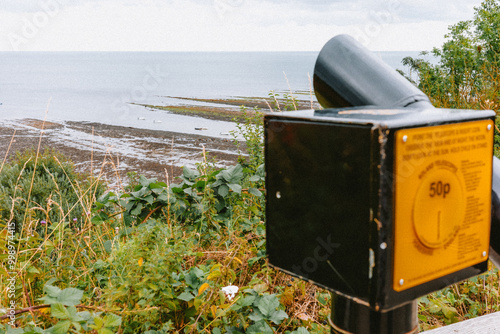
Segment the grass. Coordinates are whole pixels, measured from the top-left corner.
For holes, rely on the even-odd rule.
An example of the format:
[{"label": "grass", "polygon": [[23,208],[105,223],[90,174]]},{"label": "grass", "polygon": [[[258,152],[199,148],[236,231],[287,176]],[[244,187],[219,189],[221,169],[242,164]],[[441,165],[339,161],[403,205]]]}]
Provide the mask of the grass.
[{"label": "grass", "polygon": [[[71,164],[54,152],[37,149],[10,163],[5,159],[0,170],[0,175],[11,172],[10,181],[0,192],[0,198],[12,201],[0,208],[0,245],[2,264],[0,268],[1,318],[0,333],[6,332],[10,324],[18,327],[13,333],[222,333],[231,331],[249,333],[329,333],[330,293],[313,285],[270,268],[265,259],[264,190],[259,127],[240,126],[250,142],[253,157],[236,166],[224,169],[215,168],[206,152],[195,170],[184,169],[182,177],[174,181],[165,171],[166,183],[137,176],[127,181],[122,179],[117,171],[113,171],[123,186],[117,191],[100,191],[107,168],[113,168],[111,153],[104,161],[91,163],[98,172],[93,175],[76,175],[58,183],[63,174],[73,175]],[[488,273],[454,285],[419,299],[420,330],[425,330],[498,311],[500,307],[499,270],[492,268]],[[221,288],[237,285],[239,291],[232,299],[225,295]],[[44,202],[34,194],[42,181],[47,192]],[[259,118],[253,112],[244,118],[258,125]],[[63,188],[69,190],[75,199],[67,206],[63,201],[69,197]],[[30,162],[41,175],[27,173]],[[11,222],[15,219],[17,231],[11,239]],[[16,209],[24,210],[21,218],[15,218]],[[13,321],[9,314],[11,305],[15,313]],[[14,191],[14,195],[7,195],[6,188]],[[16,249],[9,254],[11,244]]]},{"label": "grass", "polygon": [[[10,187],[23,192],[24,198],[1,191],[0,196],[10,199],[11,207],[2,206],[0,249],[2,261],[0,280],[2,322],[0,333],[6,332],[11,325],[18,326],[16,333],[40,332],[53,333],[65,332],[82,333],[205,333],[244,330],[248,333],[308,331],[327,333],[326,319],[329,314],[328,294],[312,285],[271,269],[266,263],[263,215],[262,179],[247,167],[227,170],[228,179],[218,176],[222,171],[213,167],[208,156],[201,157],[198,170],[186,170],[178,183],[164,183],[141,177],[129,180],[128,185],[116,192],[106,191],[104,198],[98,191],[106,168],[112,168],[110,155],[105,161],[91,163],[99,172],[93,175],[79,175],[69,181],[61,183],[59,169],[72,175],[71,164],[53,151],[44,152],[38,148],[3,166],[3,173],[19,166],[18,175],[10,177]],[[33,193],[41,184],[52,185],[45,196],[47,201],[43,202]],[[239,292],[232,301],[220,289],[230,285],[238,286]],[[63,203],[68,196],[56,196],[63,194],[63,187],[69,189],[76,199],[68,206]],[[12,214],[21,202],[25,214],[18,218]],[[11,223],[15,220],[16,231],[11,239]],[[34,164],[33,173],[27,171],[30,164]],[[11,305],[15,316],[9,318]],[[117,184],[128,184],[123,179]]]}]

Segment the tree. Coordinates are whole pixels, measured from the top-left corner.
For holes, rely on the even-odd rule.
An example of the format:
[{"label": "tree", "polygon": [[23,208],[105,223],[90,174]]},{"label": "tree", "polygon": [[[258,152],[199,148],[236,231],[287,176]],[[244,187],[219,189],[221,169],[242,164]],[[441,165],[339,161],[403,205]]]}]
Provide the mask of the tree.
[{"label": "tree", "polygon": [[[438,61],[435,65],[426,59],[408,57],[404,58],[402,63],[410,69],[410,77],[412,72],[417,74],[416,83],[421,90],[429,96],[432,102],[436,107],[469,109],[497,109],[500,105],[500,5],[499,0],[484,0],[480,6],[476,7],[473,20],[462,21],[449,27],[449,33],[445,35],[446,40],[441,48],[435,48],[430,52]],[[421,56],[428,54],[422,51]]]}]

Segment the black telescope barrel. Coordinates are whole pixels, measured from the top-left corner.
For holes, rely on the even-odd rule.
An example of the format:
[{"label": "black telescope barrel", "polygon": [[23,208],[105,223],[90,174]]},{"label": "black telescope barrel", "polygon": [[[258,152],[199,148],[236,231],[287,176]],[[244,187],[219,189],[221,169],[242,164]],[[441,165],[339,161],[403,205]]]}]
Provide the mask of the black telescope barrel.
[{"label": "black telescope barrel", "polygon": [[[417,113],[419,109],[434,108],[426,95],[401,75],[364,47],[353,38],[347,35],[338,35],[330,40],[322,49],[316,62],[314,73],[314,89],[319,103],[325,108],[335,108],[367,106],[393,108],[413,108]],[[493,156],[492,208],[491,233],[490,240],[490,259],[496,266],[500,268],[500,160]]]},{"label": "black telescope barrel", "polygon": [[314,90],[319,103],[325,108],[335,108],[359,106],[370,106],[404,108],[406,107],[433,108],[427,96],[400,74],[386,64],[378,57],[369,51],[352,37],[348,35],[338,35],[327,42],[319,54],[316,63],[314,71]]},{"label": "black telescope barrel", "polygon": [[490,244],[490,250],[489,259],[500,269],[500,161],[497,157],[493,157],[493,169],[492,192],[492,209],[491,207],[492,215],[491,227]]}]

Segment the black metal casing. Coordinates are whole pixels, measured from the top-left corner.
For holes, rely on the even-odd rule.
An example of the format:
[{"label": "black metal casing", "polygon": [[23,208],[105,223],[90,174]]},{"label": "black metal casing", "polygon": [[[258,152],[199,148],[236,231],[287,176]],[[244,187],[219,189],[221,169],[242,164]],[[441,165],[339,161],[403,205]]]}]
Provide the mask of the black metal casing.
[{"label": "black metal casing", "polygon": [[436,109],[430,108],[421,110],[360,107],[347,108],[275,113],[266,113],[265,118],[265,152],[267,199],[266,211],[267,221],[267,250],[270,264],[295,276],[302,278],[364,304],[377,311],[389,310],[412,301],[421,296],[467,278],[477,275],[487,270],[487,260],[478,264],[400,292],[393,291],[393,204],[394,135],[397,130],[490,119],[494,119],[494,111]]}]

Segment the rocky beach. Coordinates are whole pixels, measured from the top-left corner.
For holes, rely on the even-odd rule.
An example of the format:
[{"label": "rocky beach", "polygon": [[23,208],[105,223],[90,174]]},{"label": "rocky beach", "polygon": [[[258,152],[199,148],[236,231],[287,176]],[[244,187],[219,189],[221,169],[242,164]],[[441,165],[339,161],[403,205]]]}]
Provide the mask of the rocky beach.
[{"label": "rocky beach", "polygon": [[238,152],[231,136],[224,138],[216,138],[198,135],[116,126],[97,123],[83,122],[51,122],[34,119],[22,119],[18,120],[0,121],[0,159],[9,161],[16,152],[32,148],[36,150],[39,145],[41,149],[52,148],[61,153],[72,161],[79,172],[100,175],[112,185],[119,185],[127,182],[127,173],[134,172],[150,177],[155,177],[160,180],[169,181],[181,174],[183,166],[194,168],[204,157],[215,162],[218,166],[230,165],[237,161]]}]

